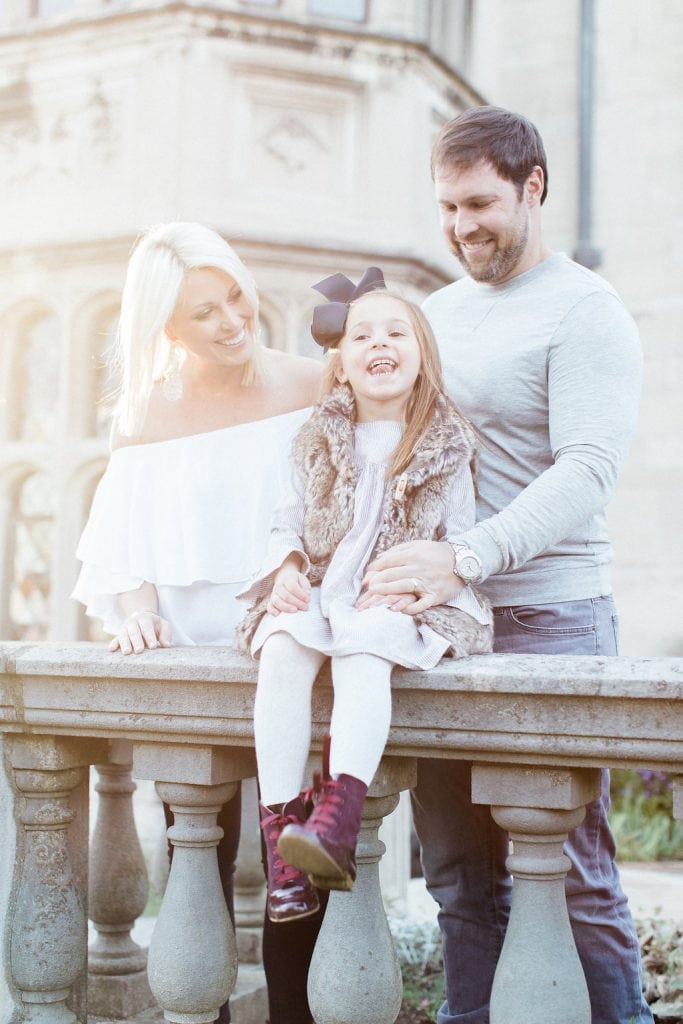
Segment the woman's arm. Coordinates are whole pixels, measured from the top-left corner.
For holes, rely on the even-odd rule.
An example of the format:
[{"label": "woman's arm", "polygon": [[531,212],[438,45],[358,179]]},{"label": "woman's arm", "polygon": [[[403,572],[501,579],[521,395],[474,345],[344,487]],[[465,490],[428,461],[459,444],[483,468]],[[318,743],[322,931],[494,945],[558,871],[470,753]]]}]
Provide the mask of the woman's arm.
[{"label": "woman's arm", "polygon": [[170,624],[158,614],[158,594],[153,584],[144,581],[138,589],[120,594],[118,598],[119,607],[125,617],[117,634],[108,646],[111,652],[119,651],[125,655],[133,653],[139,654],[147,648],[170,647],[172,643],[172,632]]}]

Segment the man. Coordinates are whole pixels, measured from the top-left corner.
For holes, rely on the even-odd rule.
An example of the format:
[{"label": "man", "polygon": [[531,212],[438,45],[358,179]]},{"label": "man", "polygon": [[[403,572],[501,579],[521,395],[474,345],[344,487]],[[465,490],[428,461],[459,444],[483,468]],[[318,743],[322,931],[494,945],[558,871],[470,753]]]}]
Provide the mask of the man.
[{"label": "man", "polygon": [[[421,541],[393,548],[369,566],[367,581],[371,593],[418,593],[403,600],[410,613],[447,599],[469,583],[478,583],[494,607],[496,652],[612,655],[617,653],[617,619],[610,592],[610,550],[604,513],[635,426],[642,360],[635,325],[612,288],[603,279],[544,246],[540,210],[547,193],[546,157],[538,131],[525,118],[495,107],[469,109],[443,127],[432,152],[432,169],[443,234],[468,275],[432,295],[424,305],[438,338],[447,384],[458,407],[472,420],[481,440],[476,526],[450,544]],[[488,808],[471,804],[469,763],[425,759],[419,767],[413,806],[428,887],[441,906],[447,998],[438,1016],[439,1024],[487,1024],[491,986],[509,912],[510,880],[505,868],[507,837],[492,820]],[[589,988],[593,1024],[645,1024],[653,1019],[642,997],[638,943],[614,862],[614,847],[606,816],[609,797],[608,772],[603,773],[603,798],[592,803],[565,847],[572,861],[566,887],[570,919]]]}]

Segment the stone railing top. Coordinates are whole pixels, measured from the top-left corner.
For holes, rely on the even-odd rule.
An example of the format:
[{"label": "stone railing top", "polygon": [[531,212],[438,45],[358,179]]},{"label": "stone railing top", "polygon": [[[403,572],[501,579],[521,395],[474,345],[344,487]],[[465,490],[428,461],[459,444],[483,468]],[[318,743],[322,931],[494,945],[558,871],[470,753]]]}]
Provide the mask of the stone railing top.
[{"label": "stone railing top", "polygon": [[[393,679],[394,703],[389,752],[402,755],[465,756],[471,759],[571,765],[629,765],[683,772],[683,658],[614,658],[511,655],[489,655],[454,661],[446,659],[429,672],[396,670]],[[258,665],[225,647],[173,648],[127,658],[107,652],[103,645],[83,643],[5,643],[0,643],[0,731],[92,736],[201,744],[252,745],[253,697]],[[314,736],[319,740],[328,723],[332,690],[324,673],[314,690]]]}]

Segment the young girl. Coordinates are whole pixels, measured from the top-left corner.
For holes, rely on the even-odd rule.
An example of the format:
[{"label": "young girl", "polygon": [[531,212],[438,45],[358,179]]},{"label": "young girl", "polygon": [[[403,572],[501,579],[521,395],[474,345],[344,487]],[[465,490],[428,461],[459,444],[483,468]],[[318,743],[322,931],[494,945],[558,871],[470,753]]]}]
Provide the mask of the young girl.
[{"label": "young girl", "polygon": [[[393,544],[415,539],[452,540],[474,524],[474,493],[471,468],[475,449],[472,431],[445,394],[437,348],[430,327],[418,306],[386,291],[380,270],[370,268],[357,288],[339,274],[314,286],[329,298],[344,298],[316,308],[311,333],[330,352],[324,380],[325,394],[293,441],[291,490],[276,511],[267,560],[258,580],[241,597],[257,601],[238,630],[239,646],[261,656],[254,719],[263,828],[268,858],[268,912],[271,920],[283,921],[313,913],[317,902],[312,883],[321,888],[350,889],[356,874],[355,850],[364,799],[383,752],[391,721],[390,677],[394,663],[413,669],[430,669],[448,652],[457,657],[491,651],[492,630],[489,610],[468,586],[450,603],[413,615],[394,610],[417,602],[417,597],[372,598],[363,587],[365,566]],[[330,777],[324,778],[311,817],[305,820],[302,780],[310,744],[311,688],[325,658],[330,657],[335,700],[331,720]]]}]

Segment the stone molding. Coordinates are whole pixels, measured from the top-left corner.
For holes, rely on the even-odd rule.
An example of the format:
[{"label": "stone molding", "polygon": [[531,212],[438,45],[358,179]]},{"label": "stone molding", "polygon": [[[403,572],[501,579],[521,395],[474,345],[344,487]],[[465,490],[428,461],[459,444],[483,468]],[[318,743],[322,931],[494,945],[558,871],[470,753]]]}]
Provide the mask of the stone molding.
[{"label": "stone molding", "polygon": [[[17,853],[9,891],[0,891],[0,919],[3,923],[0,1006],[42,1024],[72,1024],[87,1017],[81,1009],[87,891],[79,865],[87,860],[84,836],[74,828],[71,795],[89,765],[96,765],[109,796],[95,848],[90,915],[99,918],[100,941],[91,949],[90,998],[118,1006],[121,1020],[154,997],[169,1022],[210,1024],[234,983],[239,955],[252,956],[254,942],[236,943],[221,894],[214,848],[221,834],[215,816],[241,780],[254,776],[252,713],[257,671],[255,663],[224,648],[173,648],[124,659],[96,644],[0,643],[0,740],[5,749],[0,776],[0,792],[12,794],[4,812],[8,847]],[[309,973],[309,996],[320,1024],[360,1024],[357,1007],[372,1008],[371,1024],[393,1024],[400,1001],[401,978],[381,904],[378,867],[385,845],[377,839],[377,827],[414,781],[416,756],[472,759],[472,795],[512,837],[515,848],[507,863],[515,881],[510,922],[493,985],[491,1024],[546,1024],[590,1024],[590,1004],[566,909],[564,877],[569,864],[562,845],[597,794],[601,767],[659,768],[674,776],[674,814],[683,816],[683,658],[646,659],[493,655],[443,662],[430,672],[395,671],[392,727],[385,755],[366,800],[359,850],[359,877],[352,895],[333,893]],[[130,765],[134,777],[152,779],[177,818],[167,834],[176,851],[148,959],[149,989],[143,974],[144,953],[130,943],[129,931],[146,883],[130,821],[113,803],[131,798]],[[332,693],[329,674],[322,672],[313,692],[313,748],[317,749],[328,726]],[[107,871],[118,873],[125,897],[112,908],[106,900]],[[125,816],[125,849],[106,851]],[[103,988],[97,970],[110,978]]]}]

